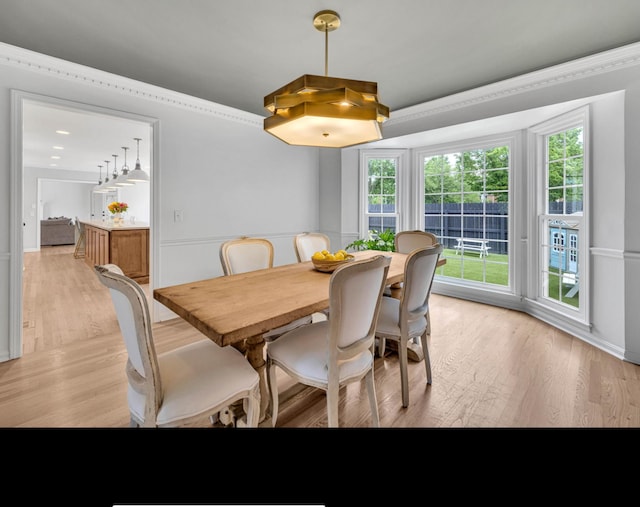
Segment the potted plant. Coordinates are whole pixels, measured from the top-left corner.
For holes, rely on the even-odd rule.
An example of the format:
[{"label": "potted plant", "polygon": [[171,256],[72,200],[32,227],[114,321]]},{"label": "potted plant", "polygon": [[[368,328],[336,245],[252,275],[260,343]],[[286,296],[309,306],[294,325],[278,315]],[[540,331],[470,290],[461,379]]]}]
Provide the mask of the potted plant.
[{"label": "potted plant", "polygon": [[395,231],[387,229],[380,232],[373,230],[368,230],[368,237],[365,239],[358,239],[347,245],[346,250],[352,249],[357,251],[366,250],[395,251],[395,245],[394,241],[395,237]]}]

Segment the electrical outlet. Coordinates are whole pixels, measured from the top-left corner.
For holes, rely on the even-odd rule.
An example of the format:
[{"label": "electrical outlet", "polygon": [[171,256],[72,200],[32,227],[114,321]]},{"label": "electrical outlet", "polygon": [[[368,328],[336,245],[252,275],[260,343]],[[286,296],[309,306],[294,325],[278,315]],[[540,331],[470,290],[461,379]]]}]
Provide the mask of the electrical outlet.
[{"label": "electrical outlet", "polygon": [[181,210],[176,209],[175,211],[174,209],[174,222],[178,223],[183,221],[183,211]]}]

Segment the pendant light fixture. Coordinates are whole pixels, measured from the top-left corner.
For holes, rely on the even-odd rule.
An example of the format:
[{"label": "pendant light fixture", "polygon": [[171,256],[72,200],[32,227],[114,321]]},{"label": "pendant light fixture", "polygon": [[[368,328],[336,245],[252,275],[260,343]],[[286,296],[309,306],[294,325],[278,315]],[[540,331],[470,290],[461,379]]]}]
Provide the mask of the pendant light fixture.
[{"label": "pendant light fixture", "polygon": [[142,170],[140,162],[139,153],[139,146],[140,138],[133,138],[137,143],[137,158],[135,168],[130,172],[128,177],[128,181],[137,182],[149,182],[149,176],[146,172]]},{"label": "pendant light fixture", "polygon": [[101,171],[103,166],[102,165],[98,165],[99,169],[99,177],[98,184],[93,188],[93,192],[98,193],[106,193],[106,191],[103,186]]},{"label": "pendant light fixture", "polygon": [[117,157],[118,155],[115,154],[111,156],[115,157],[114,158],[114,167],[111,180],[105,179],[105,188],[108,190],[117,190],[118,186],[116,185],[118,176],[116,167],[117,167],[116,163]]},{"label": "pendant light fixture", "polygon": [[124,151],[124,163],[121,169],[122,173],[118,178],[118,180],[116,183],[117,186],[132,186],[136,183],[128,180],[129,174],[129,170],[128,166],[126,162],[126,154],[129,147],[121,147]]},{"label": "pendant light fixture", "polygon": [[328,33],[337,29],[340,25],[340,17],[335,11],[324,10],[317,13],[313,19],[314,28],[325,33],[325,76],[310,75],[306,74],[264,97],[264,106],[273,115],[264,119],[264,130],[285,142],[292,145],[298,145],[339,148],[382,139],[381,124],[389,118],[389,108],[378,102],[377,91],[377,83],[373,82],[328,77]]},{"label": "pendant light fixture", "polygon": [[102,185],[102,189],[106,192],[110,190],[116,189],[117,187],[110,182],[109,175],[109,166],[110,162],[109,160],[105,160],[106,166],[106,170],[105,179]]}]

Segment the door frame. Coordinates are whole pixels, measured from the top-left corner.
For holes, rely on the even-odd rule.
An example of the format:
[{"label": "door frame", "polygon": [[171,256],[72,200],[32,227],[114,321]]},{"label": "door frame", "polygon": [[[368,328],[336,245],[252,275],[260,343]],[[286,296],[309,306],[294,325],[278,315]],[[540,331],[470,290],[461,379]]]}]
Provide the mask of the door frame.
[{"label": "door frame", "polygon": [[[9,314],[9,359],[14,359],[22,356],[23,334],[23,206],[24,199],[23,190],[24,169],[23,164],[23,106],[25,102],[36,102],[46,105],[89,113],[97,113],[148,124],[151,130],[150,148],[150,222],[149,226],[150,244],[150,272],[149,287],[153,291],[153,283],[157,278],[156,268],[159,251],[159,240],[153,230],[159,214],[158,194],[159,186],[158,178],[159,154],[159,119],[109,108],[17,90],[11,90],[11,106],[10,185],[12,200],[10,211]],[[153,304],[150,309],[153,322]]]}]

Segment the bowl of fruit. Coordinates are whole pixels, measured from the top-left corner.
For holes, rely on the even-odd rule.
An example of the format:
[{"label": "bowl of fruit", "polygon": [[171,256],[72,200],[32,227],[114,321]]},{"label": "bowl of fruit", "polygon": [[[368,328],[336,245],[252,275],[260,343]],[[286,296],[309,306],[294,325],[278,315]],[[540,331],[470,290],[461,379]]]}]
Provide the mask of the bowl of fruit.
[{"label": "bowl of fruit", "polygon": [[346,263],[354,260],[354,256],[348,253],[344,250],[339,250],[333,253],[326,250],[318,251],[313,254],[311,259],[315,269],[320,272],[331,273],[340,266]]}]

